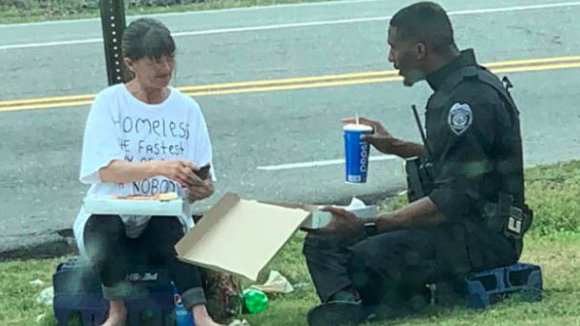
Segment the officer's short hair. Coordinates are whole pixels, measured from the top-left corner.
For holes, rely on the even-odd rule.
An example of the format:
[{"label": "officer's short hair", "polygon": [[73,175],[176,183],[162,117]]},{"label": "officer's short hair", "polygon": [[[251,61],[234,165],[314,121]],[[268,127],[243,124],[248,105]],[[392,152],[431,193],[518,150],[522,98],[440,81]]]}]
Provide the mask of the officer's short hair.
[{"label": "officer's short hair", "polygon": [[443,8],[437,4],[432,2],[419,2],[402,9],[395,14],[390,21],[390,26],[397,28],[397,37],[406,40],[410,40],[423,43],[429,48],[436,52],[444,51],[455,45],[453,28],[447,14]]}]

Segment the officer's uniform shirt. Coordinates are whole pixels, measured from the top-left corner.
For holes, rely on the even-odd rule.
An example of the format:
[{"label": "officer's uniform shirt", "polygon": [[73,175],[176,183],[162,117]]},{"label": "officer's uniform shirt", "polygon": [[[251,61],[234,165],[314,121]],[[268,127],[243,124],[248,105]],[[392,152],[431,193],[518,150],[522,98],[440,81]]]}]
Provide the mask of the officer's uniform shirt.
[{"label": "officer's uniform shirt", "polygon": [[426,111],[427,144],[430,150],[429,156],[433,166],[433,189],[428,196],[442,213],[454,223],[474,222],[480,225],[483,207],[486,203],[497,202],[498,194],[502,189],[502,182],[508,183],[509,192],[514,196],[516,205],[523,205],[523,170],[519,124],[517,111],[506,103],[497,90],[475,78],[471,79],[463,77],[467,67],[476,68],[476,72],[494,75],[478,65],[472,50],[465,50],[451,62],[428,76],[427,81],[435,93],[430,97]]}]

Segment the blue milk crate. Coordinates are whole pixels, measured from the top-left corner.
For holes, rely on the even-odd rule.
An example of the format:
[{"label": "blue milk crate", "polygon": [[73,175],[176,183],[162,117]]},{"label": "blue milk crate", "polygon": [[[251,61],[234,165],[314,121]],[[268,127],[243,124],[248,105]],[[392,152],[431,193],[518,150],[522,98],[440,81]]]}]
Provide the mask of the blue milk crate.
[{"label": "blue milk crate", "polygon": [[512,293],[521,292],[524,300],[531,301],[538,301],[542,299],[542,289],[543,289],[541,268],[536,265],[524,263],[518,263],[513,265],[507,266],[477,273],[466,279],[466,288],[468,305],[475,308],[482,309],[501,300]]},{"label": "blue milk crate", "polygon": [[[100,277],[84,260],[73,258],[59,264],[53,277],[53,284],[55,293],[53,307],[56,319],[60,326],[68,326],[72,316],[76,315],[82,326],[97,326],[103,323],[109,307],[107,301],[103,298]],[[140,317],[143,312],[148,311],[152,313],[148,321],[153,325],[166,326],[173,325],[173,298],[168,275],[166,270],[144,269],[136,268],[136,271],[129,274],[128,279],[133,282],[143,282],[149,290],[149,295],[145,298],[125,302],[128,315],[127,325],[132,326],[140,325]]]}]

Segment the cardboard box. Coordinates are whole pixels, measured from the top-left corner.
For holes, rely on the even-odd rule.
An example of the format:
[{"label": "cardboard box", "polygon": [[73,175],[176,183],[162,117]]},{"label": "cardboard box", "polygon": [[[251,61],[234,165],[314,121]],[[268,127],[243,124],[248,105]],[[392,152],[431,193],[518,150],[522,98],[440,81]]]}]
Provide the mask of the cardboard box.
[{"label": "cardboard box", "polygon": [[307,218],[310,213],[304,209],[287,207],[250,200],[245,200],[232,193],[227,193],[205,214],[203,219],[180,240],[175,247],[178,254],[178,258],[184,261],[215,270],[228,272],[241,276],[256,282],[259,272],[264,268]]},{"label": "cardboard box", "polygon": [[[319,206],[303,204],[285,204],[261,202],[252,200],[246,200],[233,193],[229,193],[223,196],[205,215],[203,219],[178,242],[175,248],[181,260],[214,270],[223,271],[245,277],[253,281],[257,281],[258,274],[274,257],[283,246],[300,227],[317,228],[322,227],[330,222],[332,215],[327,212],[319,211]],[[350,209],[361,218],[376,217],[376,206],[366,206],[359,199],[354,199],[355,205],[352,204],[344,208]]]}]

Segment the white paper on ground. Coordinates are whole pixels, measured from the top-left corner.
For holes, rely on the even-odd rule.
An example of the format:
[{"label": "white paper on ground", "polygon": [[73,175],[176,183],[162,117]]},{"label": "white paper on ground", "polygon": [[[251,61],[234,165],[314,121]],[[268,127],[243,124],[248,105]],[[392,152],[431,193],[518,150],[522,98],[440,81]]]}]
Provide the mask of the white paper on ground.
[{"label": "white paper on ground", "polygon": [[290,282],[282,275],[278,271],[272,270],[269,275],[268,279],[264,284],[260,285],[253,285],[250,287],[264,292],[265,293],[281,293],[285,294],[290,293],[294,291],[294,289]]},{"label": "white paper on ground", "polygon": [[164,216],[179,216],[188,210],[189,203],[180,198],[168,200],[143,200],[121,199],[114,199],[101,196],[92,196],[84,198],[84,208],[87,213],[93,215],[141,215]]},{"label": "white paper on ground", "polygon": [[42,280],[38,279],[32,281],[30,281],[29,284],[32,285],[36,286],[40,286],[44,285],[44,282]]},{"label": "white paper on ground", "polygon": [[[367,206],[363,201],[355,197],[353,198],[348,206],[335,206],[338,207],[343,208],[355,214],[358,218],[365,219],[376,218],[378,214],[378,209],[376,205],[371,205]],[[308,219],[303,223],[301,227],[313,229],[321,228],[329,224],[332,218],[332,214],[329,212],[320,211],[319,209],[324,206],[312,206],[312,212]]]},{"label": "white paper on ground", "polygon": [[38,294],[38,295],[36,299],[37,302],[41,304],[49,306],[53,304],[54,294],[54,289],[53,287],[49,287],[44,289]]}]

